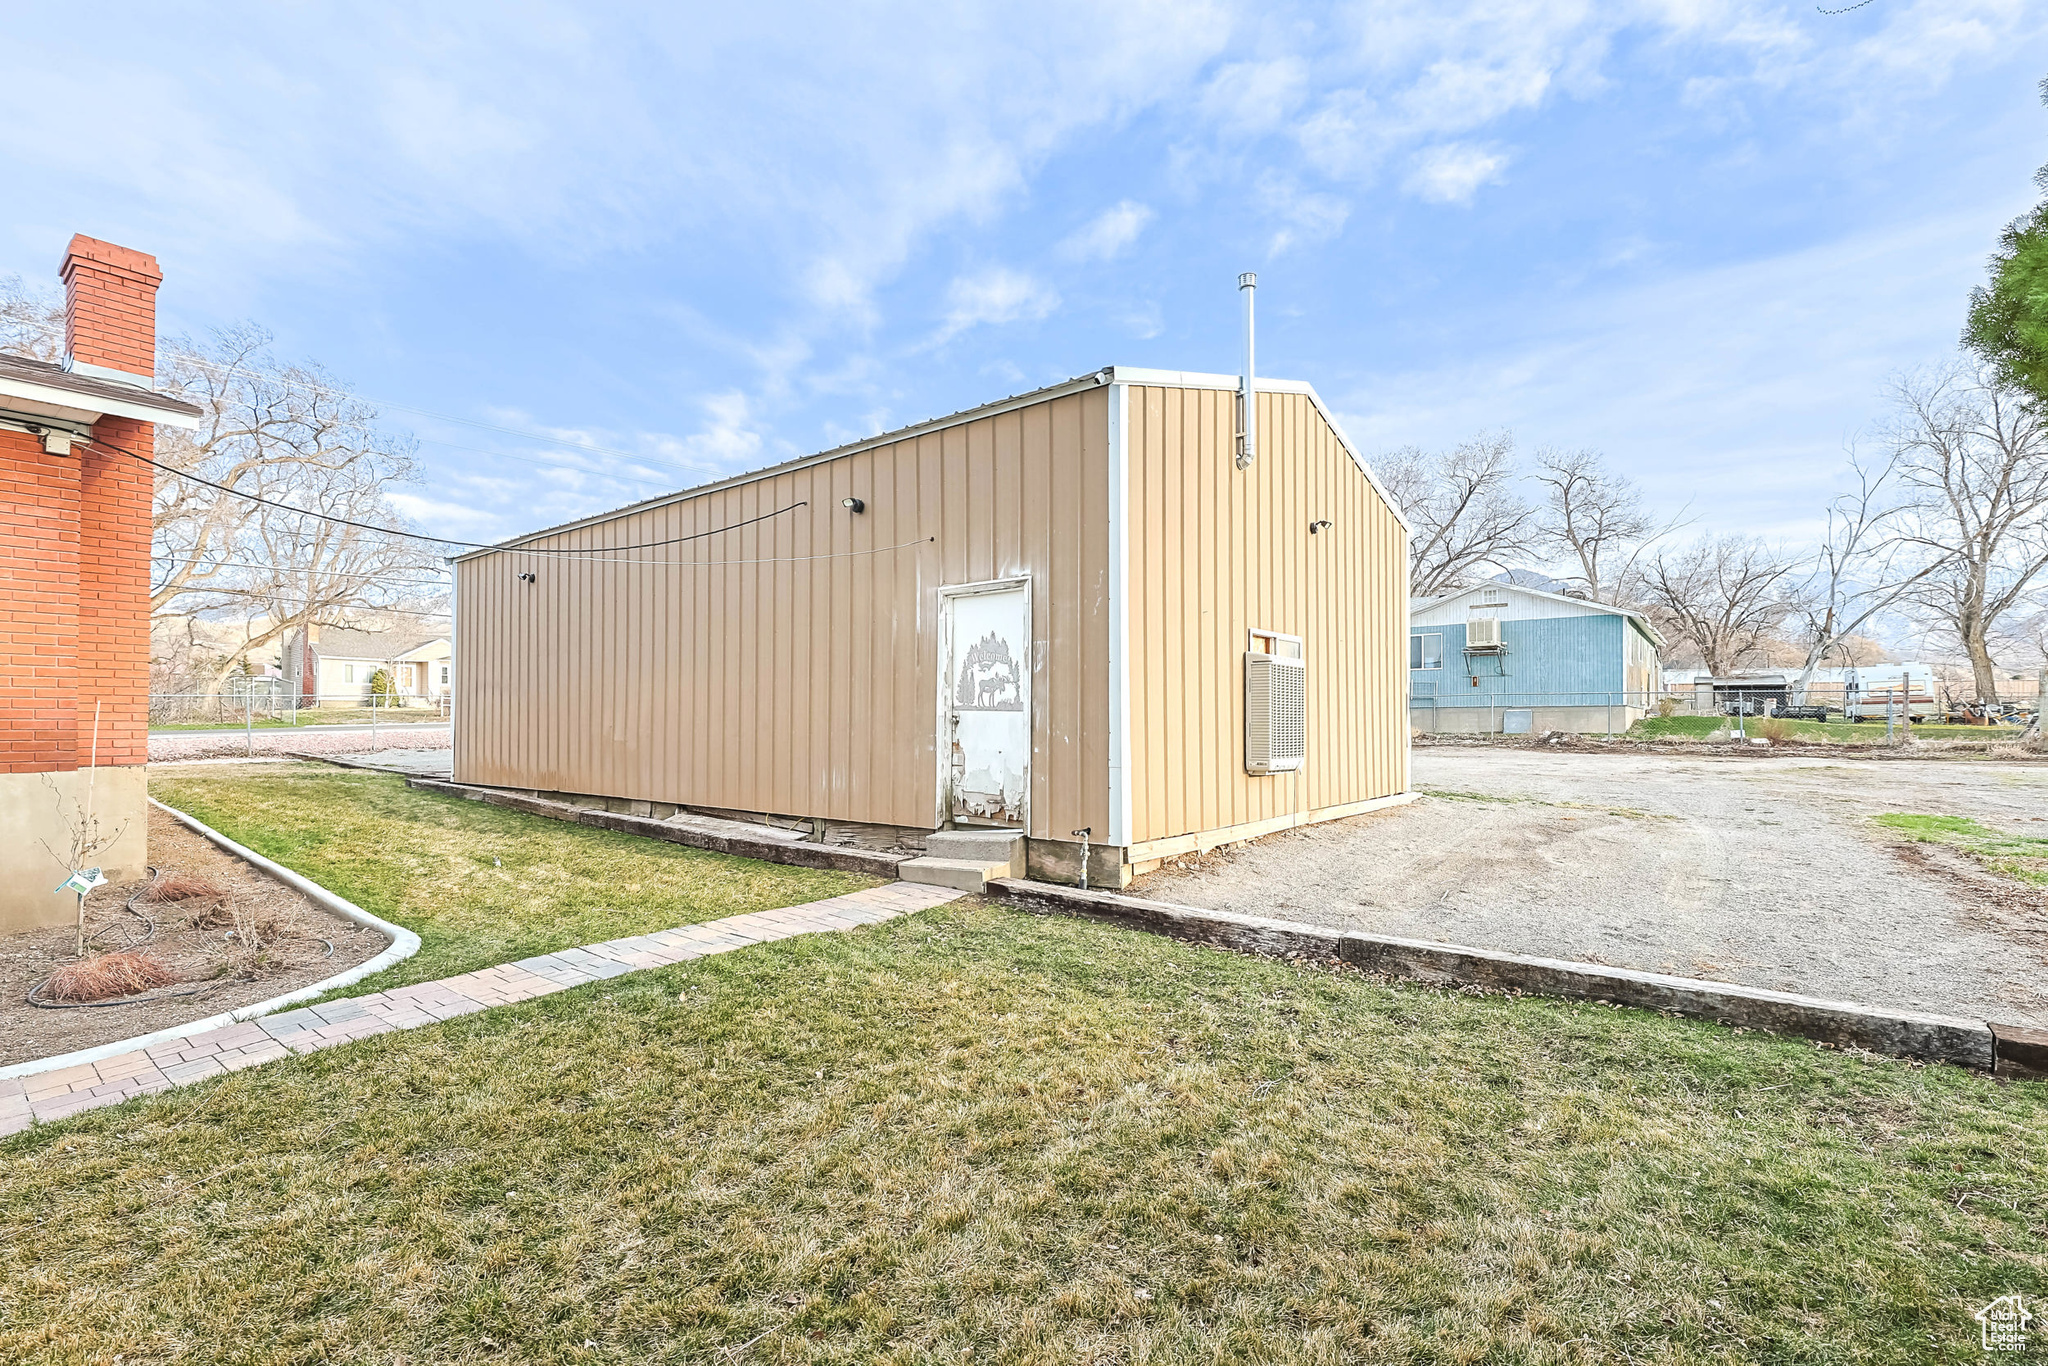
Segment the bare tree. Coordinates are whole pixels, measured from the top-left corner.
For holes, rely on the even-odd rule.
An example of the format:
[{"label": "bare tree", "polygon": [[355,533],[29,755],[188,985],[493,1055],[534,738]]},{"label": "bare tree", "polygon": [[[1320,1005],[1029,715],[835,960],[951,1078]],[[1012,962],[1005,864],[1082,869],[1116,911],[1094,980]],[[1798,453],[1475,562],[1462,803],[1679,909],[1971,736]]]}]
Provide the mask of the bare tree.
[{"label": "bare tree", "polygon": [[1909,555],[1899,532],[1907,506],[1899,500],[1896,454],[1873,466],[1862,461],[1852,449],[1849,463],[1857,486],[1829,504],[1825,533],[1815,550],[1807,577],[1793,588],[1789,599],[1793,612],[1802,622],[1807,652],[1791,695],[1802,703],[1813,676],[1832,652],[1854,659],[1849,646],[1874,619],[1900,606],[1940,563]]},{"label": "bare tree", "polygon": [[[270,335],[251,324],[216,332],[206,344],[179,337],[159,343],[159,385],[202,406],[207,416],[198,430],[158,429],[154,458],[197,479],[159,472],[156,481],[151,609],[155,632],[178,647],[175,674],[211,692],[255,652],[302,624],[340,624],[362,610],[431,610],[440,594],[422,583],[439,572],[438,560],[418,543],[349,528],[249,501],[257,497],[334,517],[403,529],[405,523],[386,495],[414,473],[410,446],[377,429],[375,410],[315,366],[283,364],[270,353]],[[54,362],[63,352],[64,307],[60,293],[27,287],[18,276],[0,277],[0,350]],[[239,642],[202,649],[191,627],[200,621],[242,623]]]},{"label": "bare tree", "polygon": [[62,358],[65,315],[62,297],[55,290],[29,288],[18,274],[0,277],[0,352],[25,356],[37,360],[54,362]]},{"label": "bare tree", "polygon": [[1594,601],[1619,604],[1632,595],[1631,586],[1639,557],[1653,544],[1683,524],[1684,511],[1660,526],[1643,507],[1640,491],[1623,476],[1607,468],[1598,451],[1547,449],[1538,452],[1532,480],[1544,489],[1544,507],[1536,522],[1537,546],[1576,566],[1578,573],[1566,576],[1575,589]]},{"label": "bare tree", "polygon": [[1532,508],[1516,494],[1512,436],[1505,432],[1478,436],[1446,452],[1426,452],[1412,446],[1392,453],[1378,465],[1379,475],[1410,524],[1410,593],[1417,597],[1432,597],[1465,584],[1485,568],[1506,569],[1508,559],[1521,555],[1533,541]]},{"label": "bare tree", "polygon": [[240,641],[211,657],[209,692],[254,652],[305,624],[340,624],[356,611],[430,606],[434,593],[421,587],[440,567],[424,545],[322,518],[404,528],[402,515],[388,501],[391,490],[414,475],[410,444],[378,430],[375,410],[334,383],[316,367],[282,364],[269,353],[269,336],[260,329],[247,326],[218,332],[207,347],[179,338],[163,344],[163,386],[205,409],[200,428],[160,434],[156,459],[193,478],[163,473],[157,482],[152,613],[159,622],[182,616],[238,617],[246,624]]},{"label": "bare tree", "polygon": [[2005,616],[2028,603],[2031,588],[2048,570],[2048,416],[2017,392],[2000,387],[1981,371],[1958,366],[1927,377],[1903,379],[1897,387],[1898,418],[1892,442],[1904,499],[1899,541],[1921,561],[1921,574],[1909,598],[1955,636],[1970,663],[1977,700],[1988,705],[1996,702],[1996,670],[1989,645]]},{"label": "bare tree", "polygon": [[1790,589],[1799,565],[1793,556],[1754,537],[1725,536],[1702,539],[1681,551],[1651,556],[1642,570],[1642,594],[1666,632],[1696,648],[1706,668],[1717,677],[1729,673],[1772,638],[1791,610]]}]

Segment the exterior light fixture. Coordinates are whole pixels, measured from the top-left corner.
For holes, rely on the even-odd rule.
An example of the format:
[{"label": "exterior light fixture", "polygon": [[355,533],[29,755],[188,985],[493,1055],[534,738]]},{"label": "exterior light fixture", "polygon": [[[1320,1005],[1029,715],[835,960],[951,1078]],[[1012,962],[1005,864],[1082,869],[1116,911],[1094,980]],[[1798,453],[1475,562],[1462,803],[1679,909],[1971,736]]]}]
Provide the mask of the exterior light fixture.
[{"label": "exterior light fixture", "polygon": [[536,574],[532,572],[522,572],[516,576],[520,581],[530,584],[536,583],[537,578]]},{"label": "exterior light fixture", "polygon": [[858,497],[850,496],[842,499],[842,506],[856,514],[860,514],[865,511],[865,501]]},{"label": "exterior light fixture", "polygon": [[1312,535],[1327,530],[1333,529],[1333,522],[1326,519],[1319,519],[1311,522],[1309,529]]}]

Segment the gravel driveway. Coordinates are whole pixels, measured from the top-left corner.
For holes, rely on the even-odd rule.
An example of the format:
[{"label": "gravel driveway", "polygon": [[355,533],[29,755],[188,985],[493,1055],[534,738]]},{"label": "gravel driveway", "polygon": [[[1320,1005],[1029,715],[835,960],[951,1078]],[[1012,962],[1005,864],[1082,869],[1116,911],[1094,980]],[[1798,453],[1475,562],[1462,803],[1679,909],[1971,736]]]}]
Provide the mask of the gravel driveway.
[{"label": "gravel driveway", "polygon": [[1697,977],[1883,1005],[2048,1026],[2048,896],[1984,872],[1965,856],[1938,846],[1899,844],[1871,820],[1885,811],[1968,816],[2011,834],[2048,835],[2048,765],[1815,758],[1714,758],[1497,749],[1417,748],[1413,781],[1426,795],[1409,807],[1279,835],[1141,878],[1132,893],[1174,902],[1362,930]]}]

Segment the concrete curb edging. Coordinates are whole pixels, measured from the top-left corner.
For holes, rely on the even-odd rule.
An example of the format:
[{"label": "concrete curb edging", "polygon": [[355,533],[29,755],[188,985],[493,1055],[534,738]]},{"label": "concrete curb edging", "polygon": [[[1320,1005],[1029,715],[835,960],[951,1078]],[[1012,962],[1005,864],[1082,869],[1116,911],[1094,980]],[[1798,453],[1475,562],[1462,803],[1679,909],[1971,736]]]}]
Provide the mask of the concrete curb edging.
[{"label": "concrete curb edging", "polygon": [[368,960],[331,977],[280,996],[146,1034],[64,1054],[0,1067],[0,1079],[23,1077],[100,1060],[252,1019],[353,983],[417,954],[422,946],[416,933],[375,916],[297,873],[237,843],[189,815],[150,797],[149,803],[218,846],[303,895],[332,914],[380,932],[392,941],[385,950]]},{"label": "concrete curb edging", "polygon": [[687,823],[617,813],[499,790],[434,779],[410,777],[405,780],[410,787],[521,811],[526,813],[767,862],[825,870],[856,872],[896,880],[898,865],[911,856],[804,842],[759,839]]},{"label": "concrete curb edging", "polygon": [[1320,927],[1014,879],[994,879],[987,884],[986,896],[1028,909],[1042,909],[1112,921],[1189,940],[1260,953],[1340,960],[1370,972],[1438,985],[1469,985],[1604,1002],[1688,1015],[1730,1025],[1792,1035],[1924,1061],[1951,1063],[1990,1073],[1999,1061],[1992,1025],[1958,1017],[1883,1010],[1851,1003],[1613,967]]}]

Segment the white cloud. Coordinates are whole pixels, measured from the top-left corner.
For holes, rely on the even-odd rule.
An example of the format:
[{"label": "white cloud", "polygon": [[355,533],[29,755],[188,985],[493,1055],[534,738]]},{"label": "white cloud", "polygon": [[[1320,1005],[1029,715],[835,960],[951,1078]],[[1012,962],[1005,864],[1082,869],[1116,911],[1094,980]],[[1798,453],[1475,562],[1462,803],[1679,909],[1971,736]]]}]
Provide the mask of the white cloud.
[{"label": "white cloud", "polygon": [[1140,340],[1148,340],[1161,334],[1164,329],[1162,310],[1157,302],[1151,302],[1141,307],[1127,311],[1118,317],[1117,321],[1130,331],[1131,335]]},{"label": "white cloud", "polygon": [[454,534],[463,539],[479,533],[494,534],[501,521],[499,513],[441,499],[433,499],[402,492],[390,492],[385,496],[411,526],[420,528],[427,534]]},{"label": "white cloud", "polygon": [[1087,225],[1064,240],[1058,249],[1062,255],[1077,261],[1111,260],[1131,245],[1154,217],[1153,209],[1144,204],[1127,199],[1104,212]]},{"label": "white cloud", "polygon": [[1498,182],[1509,160],[1506,154],[1471,145],[1454,143],[1427,148],[1415,157],[1404,188],[1425,201],[1444,204],[1469,204],[1480,185]]},{"label": "white cloud", "polygon": [[1749,527],[1770,535],[1802,536],[1834,487],[1847,441],[1885,416],[1885,385],[1898,370],[1952,355],[1962,299],[1981,274],[1986,225],[2000,220],[2005,204],[1982,204],[1935,219],[1894,226],[1767,258],[1689,271],[1657,272],[1636,288],[1581,293],[1532,317],[1519,301],[1442,320],[1452,335],[1502,340],[1410,370],[1362,377],[1334,397],[1347,429],[1370,452],[1407,444],[1448,445],[1481,425],[1509,427],[1528,449],[1550,444],[1600,447],[1669,511],[1690,502],[1706,524]]},{"label": "white cloud", "polygon": [[1059,304],[1058,296],[1027,274],[996,266],[972,275],[955,277],[948,289],[949,310],[942,326],[928,344],[938,345],[973,327],[1045,319]]},{"label": "white cloud", "polygon": [[1268,240],[1268,256],[1277,256],[1295,247],[1315,244],[1331,239],[1340,233],[1350,214],[1350,205],[1330,194],[1303,190],[1294,179],[1278,172],[1269,171],[1261,175],[1255,189],[1257,200],[1265,215],[1279,224]]},{"label": "white cloud", "polygon": [[1301,103],[1309,80],[1309,66],[1302,58],[1292,56],[1269,60],[1229,63],[1220,68],[1204,88],[1200,102],[1205,115],[1228,132],[1241,135],[1264,133],[1276,127]]},{"label": "white cloud", "polygon": [[752,402],[738,389],[703,396],[699,401],[709,420],[696,432],[685,437],[643,435],[641,440],[662,459],[707,466],[722,472],[740,471],[759,463],[764,442],[755,422]]}]

